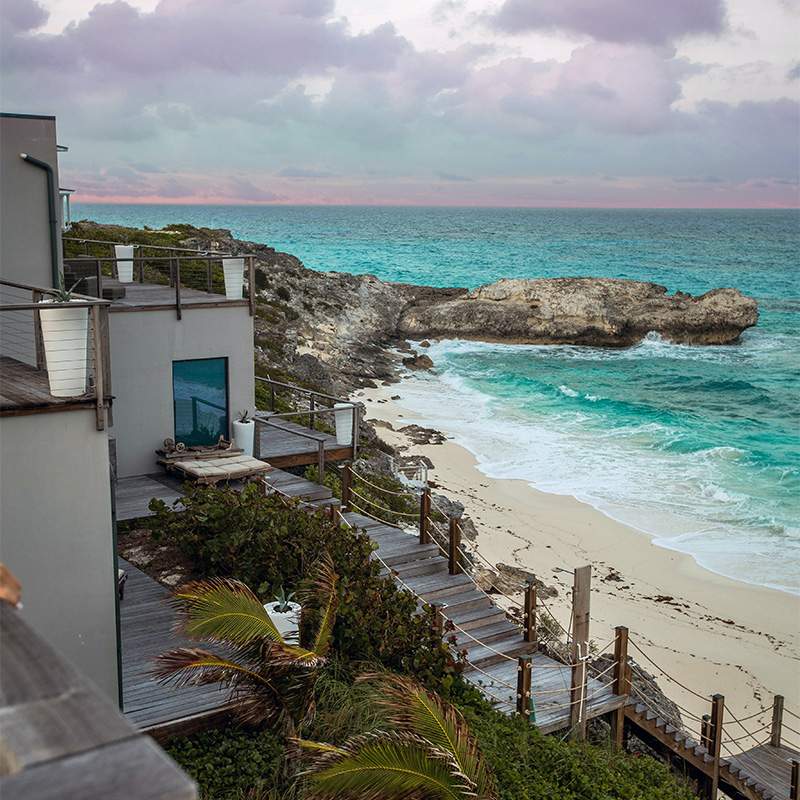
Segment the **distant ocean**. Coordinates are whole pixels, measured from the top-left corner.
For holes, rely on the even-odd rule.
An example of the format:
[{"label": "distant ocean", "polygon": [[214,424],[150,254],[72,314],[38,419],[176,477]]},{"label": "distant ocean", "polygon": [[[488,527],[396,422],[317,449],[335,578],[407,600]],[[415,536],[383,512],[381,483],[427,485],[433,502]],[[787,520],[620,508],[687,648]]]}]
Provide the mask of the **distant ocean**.
[{"label": "distant ocean", "polygon": [[428,285],[473,287],[502,278],[603,276],[651,281],[696,295],[720,286],[737,288],[759,300],[760,322],[731,347],[678,346],[652,335],[633,348],[614,350],[560,346],[515,346],[456,341],[437,342],[428,350],[438,375],[414,376],[401,386],[402,403],[475,454],[488,477],[524,479],[537,489],[576,497],[649,535],[659,545],[688,553],[704,567],[727,576],[800,594],[800,221],[795,211],[515,209],[338,207],[106,205],[73,204],[73,218],[155,228],[178,222],[231,229],[236,238],[261,242],[299,257],[309,269],[375,274],[382,279]]}]

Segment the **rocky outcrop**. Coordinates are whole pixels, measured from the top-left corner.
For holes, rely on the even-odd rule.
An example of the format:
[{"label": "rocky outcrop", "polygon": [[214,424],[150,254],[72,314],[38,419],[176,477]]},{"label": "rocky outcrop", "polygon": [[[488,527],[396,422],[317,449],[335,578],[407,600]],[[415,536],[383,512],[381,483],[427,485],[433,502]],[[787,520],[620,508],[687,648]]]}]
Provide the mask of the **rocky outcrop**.
[{"label": "rocky outcrop", "polygon": [[629,346],[653,332],[680,343],[705,344],[725,344],[735,341],[744,330],[756,324],[758,317],[757,302],[734,289],[716,289],[696,298],[681,292],[667,296],[665,287],[651,283],[605,278],[561,278],[526,280],[503,280],[476,289],[463,296],[445,302],[409,307],[400,316],[396,331],[402,336],[414,339],[431,338],[461,338],[510,343],[591,345],[596,346]]}]

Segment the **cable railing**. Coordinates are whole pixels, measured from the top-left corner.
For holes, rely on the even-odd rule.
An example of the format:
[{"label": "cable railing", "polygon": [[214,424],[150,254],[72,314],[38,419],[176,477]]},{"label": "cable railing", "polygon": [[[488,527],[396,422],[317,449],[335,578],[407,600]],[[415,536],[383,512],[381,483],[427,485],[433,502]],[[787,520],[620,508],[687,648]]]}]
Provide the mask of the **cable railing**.
[{"label": "cable railing", "polygon": [[231,301],[248,301],[251,316],[255,311],[255,256],[186,248],[63,237],[65,281],[87,295],[119,301],[129,294],[130,304],[145,306],[156,304],[174,306],[179,320],[185,308]]},{"label": "cable railing", "polygon": [[109,357],[107,313],[108,302],[73,293],[68,301],[61,300],[53,289],[0,280],[0,355],[2,359],[2,378],[9,390],[4,392],[2,410],[7,413],[44,409],[57,405],[63,407],[89,404],[95,406],[96,428],[101,431],[105,426],[107,408],[108,424],[113,424],[111,413],[111,374]]}]

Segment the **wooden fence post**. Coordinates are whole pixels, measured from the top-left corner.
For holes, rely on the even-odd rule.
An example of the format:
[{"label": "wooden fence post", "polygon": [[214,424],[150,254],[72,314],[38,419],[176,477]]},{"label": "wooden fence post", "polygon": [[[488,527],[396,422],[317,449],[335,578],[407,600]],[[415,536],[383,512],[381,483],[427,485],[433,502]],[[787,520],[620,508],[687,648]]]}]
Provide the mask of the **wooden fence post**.
[{"label": "wooden fence post", "polygon": [[449,528],[449,574],[454,575],[458,574],[460,567],[460,543],[461,533],[459,520],[456,518],[451,518]]},{"label": "wooden fence post", "polygon": [[419,543],[422,545],[430,543],[430,523],[431,501],[431,493],[430,489],[426,487],[423,491],[420,497],[419,537]]},{"label": "wooden fence post", "polygon": [[526,643],[536,643],[536,617],[537,593],[536,578],[531,578],[526,581],[524,600],[523,617],[523,638]]},{"label": "wooden fence post", "polygon": [[351,466],[349,462],[346,462],[343,468],[341,477],[342,493],[342,507],[344,512],[349,512],[352,510],[351,503]]},{"label": "wooden fence post", "polygon": [[716,800],[719,786],[721,746],[723,731],[724,696],[716,693],[712,698],[712,705],[710,719],[707,729],[708,733],[708,751],[713,761],[708,765],[711,771],[703,782],[702,795],[707,800]]},{"label": "wooden fence post", "polygon": [[526,655],[518,657],[517,675],[517,713],[521,714],[526,721],[530,721],[531,711],[531,676],[532,674],[531,655]]},{"label": "wooden fence post", "polygon": [[775,695],[773,703],[773,710],[771,732],[770,745],[777,748],[781,746],[783,713],[784,709],[784,696],[780,695]]},{"label": "wooden fence post", "polygon": [[790,759],[791,770],[790,787],[790,800],[800,800],[799,796],[800,786],[800,762],[794,759]]},{"label": "wooden fence post", "polygon": [[587,565],[576,569],[574,573],[572,623],[573,639],[571,649],[572,668],[571,672],[570,713],[570,738],[583,741],[586,733],[586,704],[588,669],[590,590],[591,578],[591,566]]},{"label": "wooden fence post", "polygon": [[444,631],[444,620],[443,613],[444,603],[439,601],[435,601],[430,604],[434,611],[434,623],[437,634],[439,638],[442,638]]},{"label": "wooden fence post", "polygon": [[711,716],[708,714],[702,716],[701,727],[701,739],[700,744],[709,752],[711,748],[711,738],[710,734],[711,726]]},{"label": "wooden fence post", "polygon": [[[629,632],[627,626],[617,626],[615,630],[615,643],[612,691],[615,696],[624,696],[630,694],[630,680],[628,668],[628,640]],[[625,705],[615,709],[611,714],[611,737],[613,746],[618,750],[624,749],[625,743]]]}]

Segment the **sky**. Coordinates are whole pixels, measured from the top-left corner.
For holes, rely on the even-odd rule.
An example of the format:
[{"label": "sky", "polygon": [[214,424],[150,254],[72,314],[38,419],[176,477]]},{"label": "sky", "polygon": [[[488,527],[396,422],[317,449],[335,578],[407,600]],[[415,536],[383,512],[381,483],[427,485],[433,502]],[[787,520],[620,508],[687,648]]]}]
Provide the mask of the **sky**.
[{"label": "sky", "polygon": [[2,0],[0,7],[0,104],[4,112],[56,115],[59,143],[70,149],[59,158],[61,187],[75,189],[75,202],[241,203],[458,206],[797,208],[800,152],[800,0],[159,0]]}]

